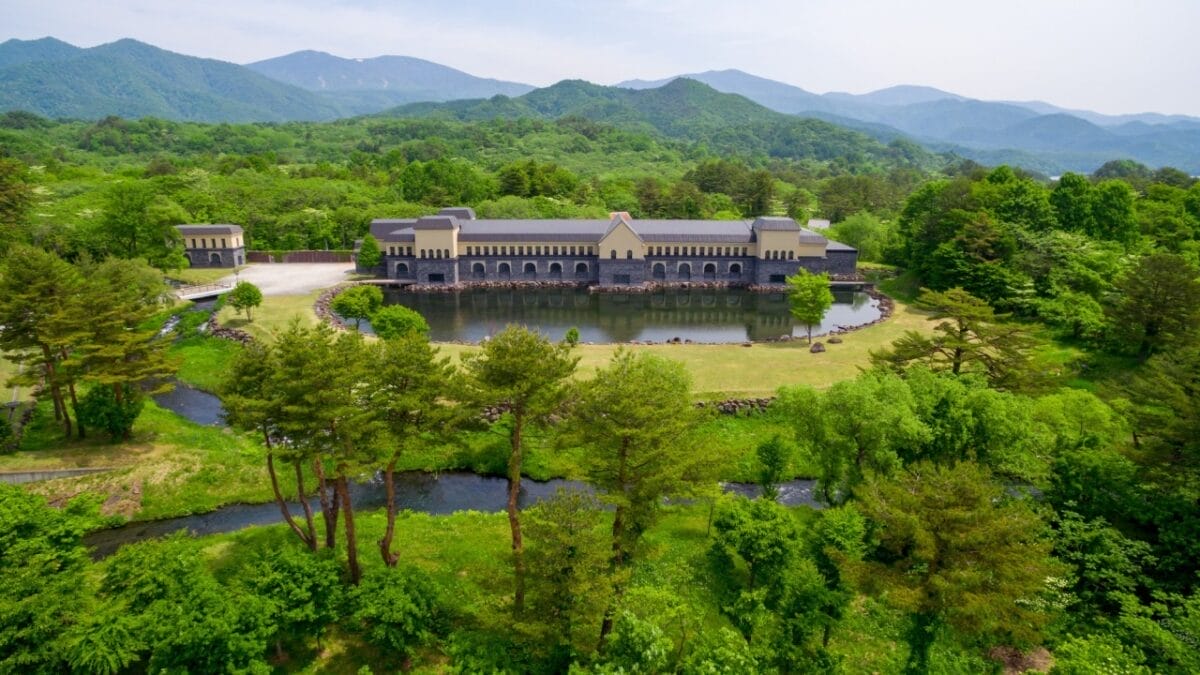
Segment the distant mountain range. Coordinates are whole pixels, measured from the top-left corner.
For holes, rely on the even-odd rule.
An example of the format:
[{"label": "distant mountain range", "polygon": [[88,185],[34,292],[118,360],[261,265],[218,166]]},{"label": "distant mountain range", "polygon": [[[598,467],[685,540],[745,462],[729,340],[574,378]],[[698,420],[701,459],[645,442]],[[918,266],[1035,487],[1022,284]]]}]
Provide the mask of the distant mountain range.
[{"label": "distant mountain range", "polygon": [[519,96],[534,89],[532,85],[481,78],[433,62],[406,56],[383,56],[365,59],[348,59],[317,51],[301,51],[279,57],[248,64],[247,68],[267,77],[311,91],[327,95],[331,101],[355,114],[371,113],[390,107],[412,102],[486,98],[496,95]]},{"label": "distant mountain range", "polygon": [[[1050,173],[1072,170],[1090,171],[1109,159],[1128,157],[1152,166],[1169,165],[1200,174],[1200,118],[1153,113],[1113,116],[1061,108],[1044,102],[997,102],[976,100],[929,87],[897,86],[861,95],[841,93],[816,94],[794,86],[735,70],[722,70],[678,76],[708,84],[718,91],[739,94],[778,112],[815,117],[861,130],[883,140],[905,135],[938,150],[946,150],[989,163],[1015,163]],[[660,86],[676,78],[654,81],[630,80],[616,85],[634,90]]]},{"label": "distant mountain range", "polygon": [[776,157],[834,160],[842,157],[856,166],[868,161],[887,166],[910,165],[931,168],[945,161],[914,142],[892,139],[886,143],[863,133],[820,120],[775,112],[740,95],[722,93],[705,84],[681,77],[657,88],[638,90],[603,86],[572,79],[513,98],[504,97],[406,105],[381,114],[399,117],[429,117],[464,121],[520,118],[549,119],[578,118],[653,132],[672,138],[702,142],[711,149],[728,153],[763,154]]},{"label": "distant mountain range", "polygon": [[[980,101],[930,87],[904,85],[859,95],[837,92],[821,94],[735,70],[711,71],[652,81],[630,80],[608,88],[570,80],[536,92],[531,85],[483,78],[424,60],[402,56],[348,59],[310,50],[244,65],[177,54],[129,39],[84,50],[50,37],[32,41],[12,40],[0,44],[0,110],[23,109],[49,117],[95,119],[109,115],[216,122],[324,120],[391,110],[388,114],[441,115],[465,118],[578,115],[592,119],[651,127],[670,136],[698,132],[705,141],[738,138],[755,147],[779,147],[780,138],[750,139],[736,125],[750,124],[763,134],[785,123],[763,112],[823,120],[829,133],[853,129],[886,144],[905,137],[938,152],[952,152],[986,163],[1010,163],[1052,174],[1067,170],[1090,171],[1110,159],[1129,158],[1153,166],[1172,165],[1194,174],[1200,173],[1200,118],[1152,113],[1113,116],[1062,108],[1043,102]],[[736,104],[727,99],[704,99],[687,85],[676,91],[667,86],[683,79],[705,84],[718,92],[745,97]],[[664,94],[629,98],[618,92],[666,90]],[[449,105],[404,104],[454,101]],[[718,105],[718,112],[703,109],[703,105]]]}]

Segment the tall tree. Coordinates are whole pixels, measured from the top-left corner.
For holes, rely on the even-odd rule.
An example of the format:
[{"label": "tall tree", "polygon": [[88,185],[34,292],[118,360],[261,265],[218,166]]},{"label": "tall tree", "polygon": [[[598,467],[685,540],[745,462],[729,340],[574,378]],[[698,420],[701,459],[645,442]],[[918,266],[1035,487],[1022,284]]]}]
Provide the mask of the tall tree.
[{"label": "tall tree", "polygon": [[158,269],[177,269],[183,266],[182,237],[175,226],[188,222],[189,214],[177,204],[156,193],[154,186],[148,182],[118,182],[109,189],[103,213],[101,238],[105,252],[124,258],[143,258]]},{"label": "tall tree", "polygon": [[551,343],[545,336],[520,326],[509,326],[485,342],[481,350],[463,356],[463,392],[465,400],[473,405],[494,405],[506,410],[509,416],[508,497],[506,507],[511,532],[515,580],[514,607],[517,612],[524,611],[525,569],[520,519],[519,499],[524,455],[524,439],[528,426],[541,424],[549,414],[560,407],[566,395],[567,381],[575,371],[578,358],[571,355],[569,345]]},{"label": "tall tree", "polygon": [[44,379],[46,390],[53,402],[56,419],[63,424],[64,434],[69,437],[73,429],[70,413],[64,397],[64,388],[74,383],[73,371],[62,366],[79,326],[74,321],[79,313],[72,311],[82,297],[83,281],[76,269],[53,254],[37,248],[18,246],[0,264],[0,347],[11,361],[25,367],[20,380],[31,385]]},{"label": "tall tree", "polygon": [[1169,344],[1193,335],[1200,323],[1200,271],[1184,257],[1168,253],[1155,253],[1142,258],[1117,281],[1115,300],[1107,309],[1114,333],[1123,343],[1124,350],[1146,357],[1162,349]]},{"label": "tall tree", "polygon": [[367,234],[363,239],[357,254],[357,264],[361,269],[370,270],[380,265],[381,259],[381,250],[378,242],[372,235]]},{"label": "tall tree", "polygon": [[791,314],[806,327],[808,342],[812,343],[812,330],[814,325],[819,326],[832,304],[834,299],[829,283],[828,273],[812,274],[801,268],[797,274],[786,278],[789,289],[789,302]]},{"label": "tall tree", "polygon": [[[238,351],[221,388],[222,401],[226,412],[226,422],[233,427],[261,434],[266,451],[266,462],[273,495],[286,523],[310,551],[316,551],[318,543],[315,533],[312,510],[304,486],[302,456],[295,451],[294,444],[281,434],[280,426],[284,413],[281,392],[273,380],[278,367],[278,354],[273,346],[254,340]],[[295,470],[297,491],[306,519],[306,527],[302,528],[291,514],[290,508],[281,488],[275,465],[276,456],[283,454]]]},{"label": "tall tree", "polygon": [[[584,468],[589,480],[602,494],[602,499],[615,507],[611,537],[613,572],[623,571],[629,566],[642,536],[656,520],[664,496],[696,494],[706,487],[706,458],[686,441],[699,418],[692,400],[690,378],[682,364],[652,354],[618,350],[608,367],[598,370],[593,378],[580,385],[578,397],[570,411],[570,438],[587,450]],[[612,628],[611,611],[602,626],[602,640]]]},{"label": "tall tree", "polygon": [[880,595],[889,603],[909,614],[912,622],[907,638],[911,649],[905,672],[929,673],[929,651],[940,630],[947,627],[961,637],[976,640],[1011,640],[1025,645],[1036,641],[1049,617],[1034,600],[1060,568],[1049,555],[1051,542],[1040,536],[1044,526],[1026,504],[1004,499],[1003,487],[993,482],[987,471],[970,461],[947,467],[923,463],[914,464],[897,480],[873,478],[857,493],[859,509],[876,525],[879,549],[864,561],[844,560],[844,571],[863,589]]},{"label": "tall tree", "polygon": [[1024,387],[1031,376],[1028,353],[1033,343],[1027,333],[1016,325],[1002,323],[1003,315],[998,315],[987,303],[958,287],[944,292],[923,291],[917,305],[931,313],[929,320],[938,322],[931,338],[914,331],[907,331],[904,336],[894,342],[891,348],[871,352],[872,364],[900,372],[915,364],[922,364],[933,370],[947,370],[956,375],[977,372],[985,376],[994,387]]},{"label": "tall tree", "polygon": [[377,445],[377,464],[381,466],[386,490],[386,526],[384,535],[378,543],[384,564],[395,567],[400,554],[393,551],[392,546],[395,531],[396,503],[394,476],[396,465],[404,453],[441,440],[453,427],[457,412],[444,397],[453,390],[454,369],[447,358],[440,358],[438,350],[432,347],[423,334],[415,333],[386,340],[378,352],[379,360],[370,371],[373,408],[379,415],[387,435],[387,441]]},{"label": "tall tree", "polygon": [[33,188],[29,185],[26,169],[20,162],[5,158],[0,158],[0,252],[6,252],[9,246],[28,239],[26,217],[33,203]]}]

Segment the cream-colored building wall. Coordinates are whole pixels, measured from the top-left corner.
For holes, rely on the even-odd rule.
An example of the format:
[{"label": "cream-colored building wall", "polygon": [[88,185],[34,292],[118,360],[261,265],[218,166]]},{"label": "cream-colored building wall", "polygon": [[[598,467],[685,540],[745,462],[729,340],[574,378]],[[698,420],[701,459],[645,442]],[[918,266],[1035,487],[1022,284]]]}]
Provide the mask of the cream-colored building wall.
[{"label": "cream-colored building wall", "polygon": [[757,233],[758,238],[756,256],[761,259],[791,259],[789,253],[797,258],[806,257],[826,257],[826,245],[822,243],[802,243],[797,232],[793,231],[761,231]]},{"label": "cream-colored building wall", "polygon": [[[183,238],[185,248],[195,249],[200,248],[238,248],[243,246],[243,235],[227,235],[223,236],[219,235],[211,236],[205,236],[206,237],[188,236]],[[227,246],[219,246],[223,238]],[[202,238],[205,246],[200,246]]]},{"label": "cream-colored building wall", "polygon": [[420,258],[422,249],[427,252],[425,257],[432,258],[439,257],[429,252],[434,251],[443,251],[442,257],[446,256],[445,252],[449,251],[451,257],[458,257],[458,243],[457,239],[458,229],[446,229],[444,230],[416,230],[414,234],[415,241],[414,246],[416,255]]},{"label": "cream-colored building wall", "polygon": [[615,251],[617,259],[627,259],[627,251],[633,251],[633,259],[644,259],[644,243],[628,225],[622,221],[605,236],[599,243],[599,258],[604,259],[609,259],[613,257],[611,252]]},{"label": "cream-colored building wall", "polygon": [[[724,243],[666,242],[654,242],[645,244],[646,255],[651,256],[717,256],[755,256],[755,245],[751,243],[728,244]],[[657,252],[661,249],[662,253]],[[695,249],[695,253],[691,252]]]}]

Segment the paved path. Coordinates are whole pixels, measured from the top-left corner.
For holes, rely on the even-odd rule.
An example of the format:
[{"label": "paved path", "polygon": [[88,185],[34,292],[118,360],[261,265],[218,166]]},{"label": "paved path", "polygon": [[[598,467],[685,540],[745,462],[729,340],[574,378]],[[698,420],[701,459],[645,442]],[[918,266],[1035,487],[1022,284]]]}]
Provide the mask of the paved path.
[{"label": "paved path", "polygon": [[[265,296],[294,295],[302,295],[337,284],[348,279],[353,270],[353,263],[260,263],[247,265],[236,275],[236,280],[246,280],[258,286]],[[235,280],[234,274],[220,280],[232,284]]]}]

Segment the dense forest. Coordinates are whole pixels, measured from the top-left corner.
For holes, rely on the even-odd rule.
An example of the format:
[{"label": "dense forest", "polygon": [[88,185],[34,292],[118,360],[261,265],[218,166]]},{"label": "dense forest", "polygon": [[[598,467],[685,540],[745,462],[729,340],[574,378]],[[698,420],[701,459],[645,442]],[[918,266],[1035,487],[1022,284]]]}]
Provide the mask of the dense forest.
[{"label": "dense forest", "polygon": [[[0,213],[6,256],[0,268],[0,348],[41,388],[21,453],[96,451],[78,437],[101,430],[116,443],[160,440],[177,432],[141,393],[165,373],[203,366],[236,434],[183,430],[186,444],[214,444],[201,489],[214,492],[222,482],[252,484],[279,502],[287,524],[204,538],[175,537],[128,545],[104,560],[90,560],[83,536],[112,523],[89,491],[51,505],[37,490],[0,487],[0,670],[8,672],[315,672],[336,671],[653,673],[982,672],[1051,668],[1058,673],[1197,672],[1200,635],[1200,409],[1200,183],[1180,171],[1114,160],[1091,175],[1042,176],[867,144],[859,152],[783,151],[769,141],[745,147],[574,118],[471,121],[380,117],[320,124],[205,125],[148,119],[61,123],[11,112],[0,118]],[[573,342],[512,327],[453,361],[410,320],[384,340],[299,324],[249,345],[189,336],[165,355],[161,275],[180,263],[172,226],[201,220],[243,224],[253,249],[349,248],[373,217],[414,215],[444,205],[469,205],[489,217],[601,216],[611,210],[664,218],[744,218],[766,213],[831,219],[831,236],[857,246],[886,291],[927,313],[930,327],[877,347],[859,375],[824,388],[785,386],[765,413],[719,421],[697,402],[688,374],[678,362],[630,346],[590,374],[581,371]],[[394,473],[430,464],[435,468],[483,467],[510,480],[506,513],[427,516],[397,509]],[[522,506],[519,485],[534,472],[583,478],[593,489]],[[770,498],[793,477],[814,478],[820,509],[784,507]],[[363,507],[349,485],[373,474],[389,487],[382,508]],[[748,475],[765,498],[720,495],[718,482]],[[427,460],[444,445],[458,447],[457,464]],[[206,317],[192,312],[175,331],[193,331]],[[287,503],[296,496],[320,498],[315,509]]]}]

